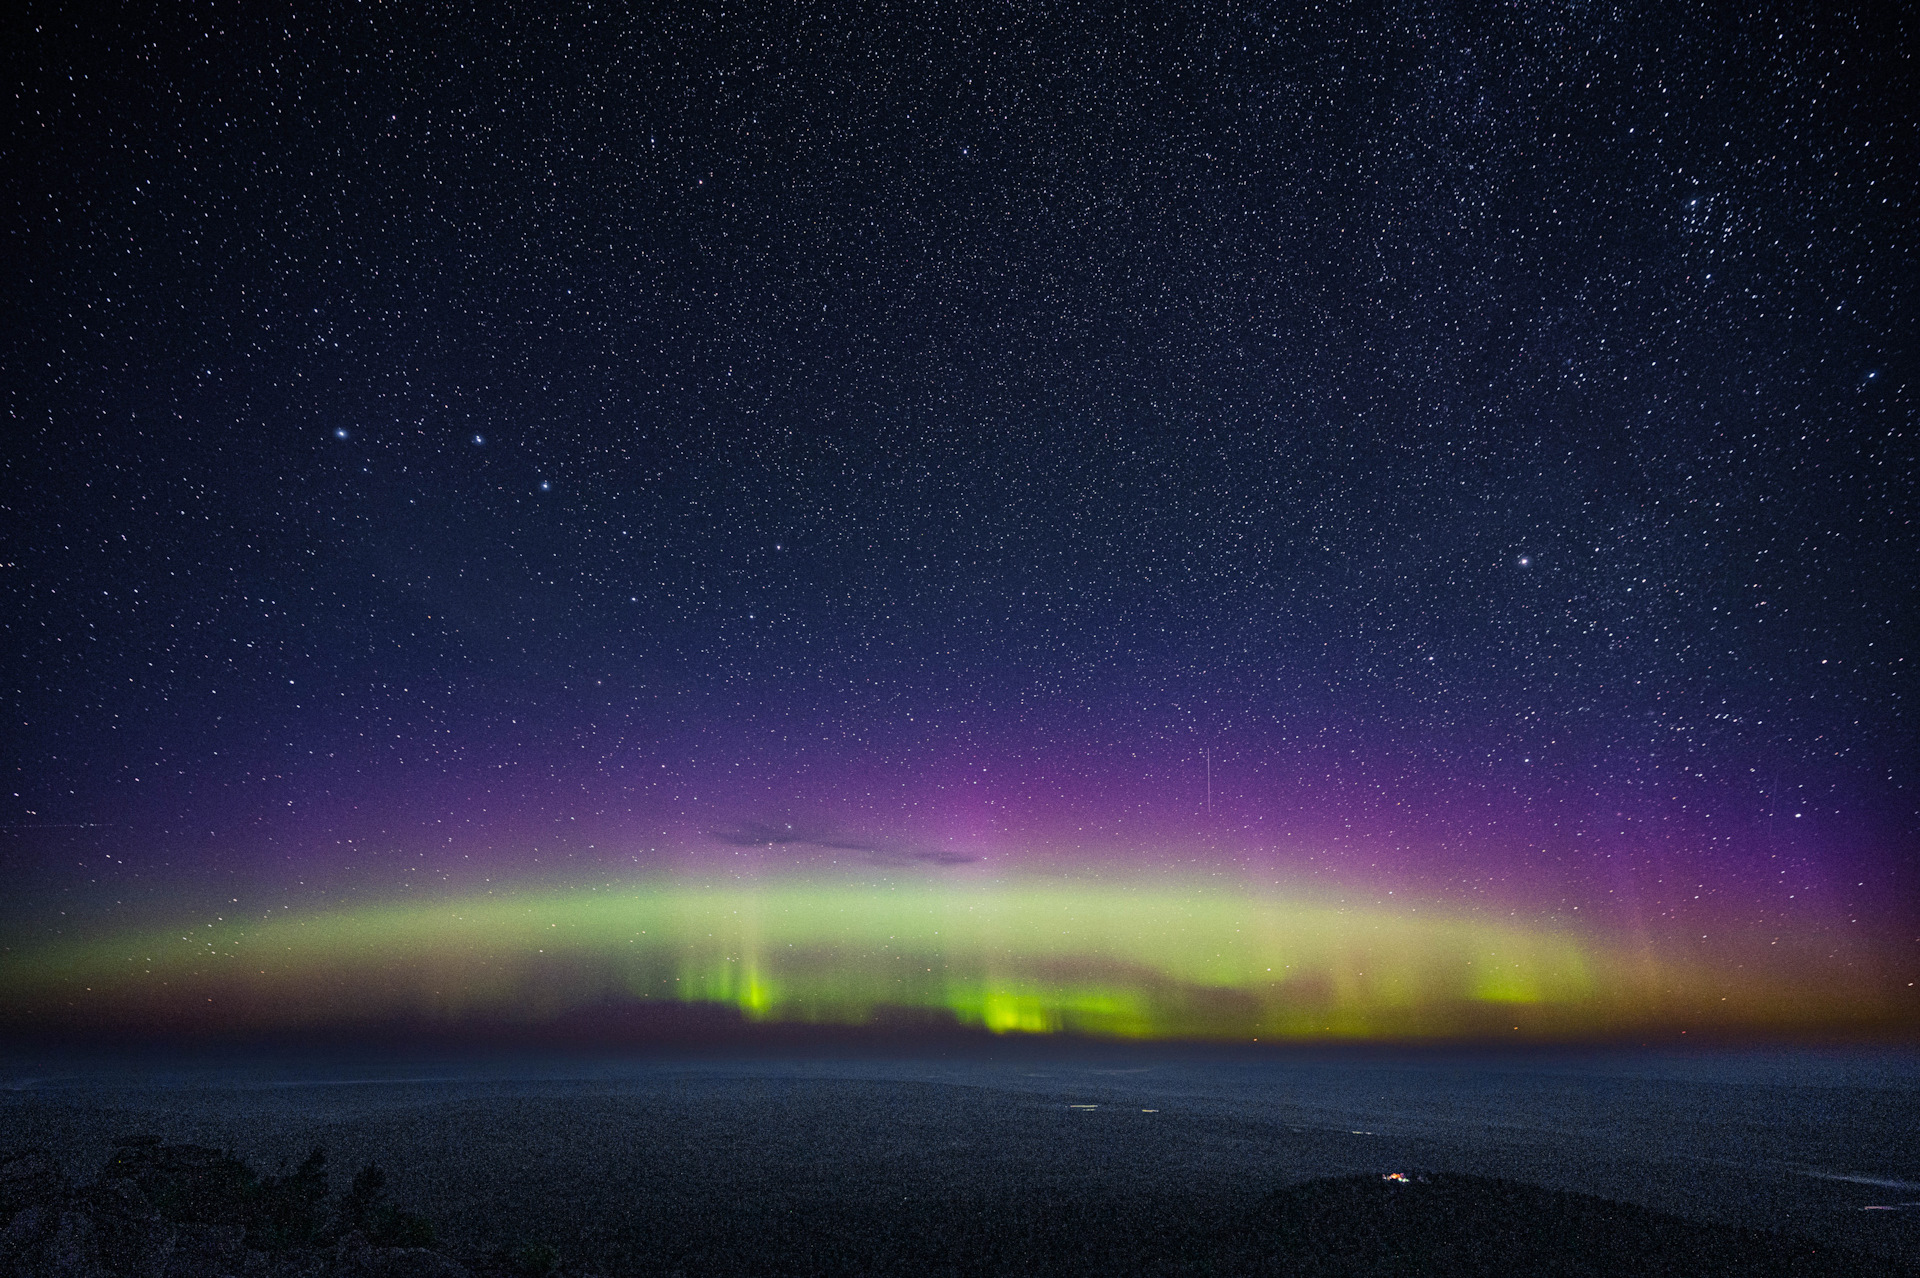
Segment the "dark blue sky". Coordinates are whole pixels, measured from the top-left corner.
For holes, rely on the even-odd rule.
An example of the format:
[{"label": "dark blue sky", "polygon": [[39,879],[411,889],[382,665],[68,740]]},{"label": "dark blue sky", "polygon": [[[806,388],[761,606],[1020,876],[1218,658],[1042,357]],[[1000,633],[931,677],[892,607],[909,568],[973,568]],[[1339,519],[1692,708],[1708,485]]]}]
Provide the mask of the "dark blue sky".
[{"label": "dark blue sky", "polygon": [[[339,849],[375,837],[390,859],[485,847],[489,865],[533,870],[530,850],[818,809],[858,834],[975,766],[1033,829],[1147,810],[1156,831],[1193,816],[1192,768],[1212,750],[1229,800],[1315,838],[1352,878],[1392,870],[1464,892],[1499,869],[1516,899],[1617,889],[1623,863],[1663,912],[1706,885],[1749,906],[1816,893],[1823,929],[1868,916],[1886,973],[1913,968],[1914,738],[1902,698],[1914,645],[1914,153],[1909,18],[1890,7],[1697,11],[1412,5],[1188,11],[654,8],[641,18],[583,4],[477,14],[200,6],[153,19],[29,6],[9,21],[4,342],[6,874],[16,921],[38,927],[121,900],[192,900],[224,883],[369,876]],[[1266,846],[1247,815],[1226,844]]]}]

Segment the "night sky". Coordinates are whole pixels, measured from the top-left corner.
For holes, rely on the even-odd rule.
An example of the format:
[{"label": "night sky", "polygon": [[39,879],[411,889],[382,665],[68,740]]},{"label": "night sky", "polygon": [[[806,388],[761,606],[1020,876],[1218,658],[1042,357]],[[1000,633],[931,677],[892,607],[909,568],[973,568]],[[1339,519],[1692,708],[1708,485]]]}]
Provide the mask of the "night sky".
[{"label": "night sky", "polygon": [[1,1018],[16,1026],[338,1030],[365,1022],[550,1024],[639,1003],[720,1004],[742,1019],[1223,1038],[1911,1034],[1920,1021],[1920,759],[1905,697],[1916,655],[1915,150],[1912,17],[1896,8],[1413,4],[1377,7],[767,6],[340,7],[166,5],[164,17],[30,5],[8,18],[3,301],[5,733],[0,840]]}]

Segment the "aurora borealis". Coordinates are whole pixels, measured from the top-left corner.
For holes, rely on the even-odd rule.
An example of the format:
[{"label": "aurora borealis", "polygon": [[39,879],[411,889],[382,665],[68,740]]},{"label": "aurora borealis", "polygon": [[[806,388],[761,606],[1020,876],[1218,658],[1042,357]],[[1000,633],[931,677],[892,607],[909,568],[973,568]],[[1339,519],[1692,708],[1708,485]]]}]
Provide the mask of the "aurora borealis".
[{"label": "aurora borealis", "polygon": [[1871,105],[1902,98],[1898,37],[1822,15],[1299,13],[783,13],[666,6],[645,20],[555,4],[532,14],[49,18],[15,43],[4,316],[6,721],[0,838],[0,1029],[37,1037],[551,1033],[638,1043],[692,1031],[652,1007],[713,1014],[730,1027],[1238,1042],[1540,1042],[1911,1038],[1920,1022],[1920,832],[1910,711],[1917,561],[1911,140]]},{"label": "aurora borealis", "polygon": [[1618,962],[1573,938],[1507,927],[1292,903],[1167,884],[1128,888],[1057,881],[985,887],[836,885],[815,880],[722,888],[661,882],[587,892],[474,896],[431,905],[373,907],[139,938],[131,955],[124,937],[14,973],[17,983],[74,998],[76,980],[123,1016],[156,999],[237,1004],[241,1024],[410,1016],[455,1021],[465,1013],[547,1018],[605,998],[731,1005],[749,1020],[861,1025],[894,1011],[946,1013],[957,1025],[1004,1033],[1073,1032],[1121,1038],[1340,1038],[1461,1036],[1523,1006],[1563,1033],[1619,1019],[1631,981]]},{"label": "aurora borealis", "polygon": [[[13,998],[51,997],[117,1019],[155,1014],[259,1029],[404,1018],[455,1025],[465,1016],[548,1019],[609,999],[731,1005],[749,1020],[862,1026],[893,1012],[930,1012],[994,1033],[1077,1033],[1119,1038],[1276,1039],[1443,1039],[1491,1035],[1497,1023],[1524,1018],[1528,1037],[1566,1038],[1639,1029],[1694,1015],[1690,990],[1713,979],[1704,969],[1600,946],[1575,934],[1399,911],[1298,903],[1179,883],[1114,885],[1056,880],[994,886],[834,884],[815,879],[729,887],[659,882],[584,891],[472,896],[429,905],[371,906],[303,917],[227,921],[199,931],[113,938],[11,969]],[[1753,1004],[1777,992],[1735,981],[1736,1009],[1714,1009],[1704,1023],[1722,1029],[1777,1010]],[[1825,1010],[1832,1020],[1874,1010],[1857,1006]]]},{"label": "aurora borealis", "polygon": [[1804,954],[1750,947],[1748,963],[1716,965],[1695,948],[1598,935],[1575,924],[1476,917],[1464,911],[1263,891],[1208,878],[1040,875],[958,881],[920,875],[875,878],[819,869],[807,874],[664,877],[565,889],[503,889],[249,918],[234,912],[202,925],[107,935],[10,958],[0,1014],[95,1033],[385,1031],[400,1026],[431,1034],[519,1030],[638,1008],[709,1005],[735,1012],[744,1024],[919,1028],[1203,1041],[1584,1041],[1636,1034],[1885,1031],[1896,1001],[1845,973],[1822,981]]}]

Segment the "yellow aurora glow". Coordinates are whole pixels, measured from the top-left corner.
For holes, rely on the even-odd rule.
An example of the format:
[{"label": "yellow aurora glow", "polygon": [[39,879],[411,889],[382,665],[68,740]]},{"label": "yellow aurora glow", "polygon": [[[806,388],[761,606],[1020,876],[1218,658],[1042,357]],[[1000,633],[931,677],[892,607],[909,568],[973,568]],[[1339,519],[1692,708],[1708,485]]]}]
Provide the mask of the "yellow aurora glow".
[{"label": "yellow aurora glow", "polygon": [[1724,1024],[1785,1024],[1807,1019],[1779,989],[1732,984],[1695,966],[1570,931],[1491,923],[1427,908],[1350,907],[1196,884],[1029,879],[996,884],[769,881],[712,886],[667,879],[618,887],[473,895],[431,903],[387,904],[100,939],[0,959],[0,1013],[7,1021],[253,1029],[322,1028],[387,1021],[539,1024],[584,1008],[645,1003],[729,1005],[748,1021],[859,1026],[904,1014],[1000,1033],[1071,1033],[1127,1039],[1426,1040],[1514,1035],[1560,1039],[1614,1036],[1712,1008]]}]

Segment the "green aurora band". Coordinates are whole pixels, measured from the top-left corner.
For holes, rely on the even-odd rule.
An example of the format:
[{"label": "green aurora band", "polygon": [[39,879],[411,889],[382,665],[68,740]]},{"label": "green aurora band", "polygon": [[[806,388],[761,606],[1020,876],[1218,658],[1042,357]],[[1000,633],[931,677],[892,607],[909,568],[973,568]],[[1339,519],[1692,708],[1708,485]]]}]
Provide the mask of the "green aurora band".
[{"label": "green aurora band", "polygon": [[1602,1039],[1709,1015],[1722,1026],[1787,1026],[1831,1019],[1835,1008],[1817,995],[1658,956],[1648,946],[1416,907],[1361,907],[1237,891],[1215,884],[1030,878],[996,883],[861,883],[781,879],[708,885],[675,878],[589,888],[475,894],[427,903],[390,903],[116,936],[0,955],[0,1021],[18,1026],[117,1026],[129,1029],[319,1030],[377,1023],[538,1025],[591,1008],[634,1004],[725,1004],[747,1022],[858,1026],[901,1020],[1005,1033],[1069,1033],[1120,1039],[1295,1040]]}]

